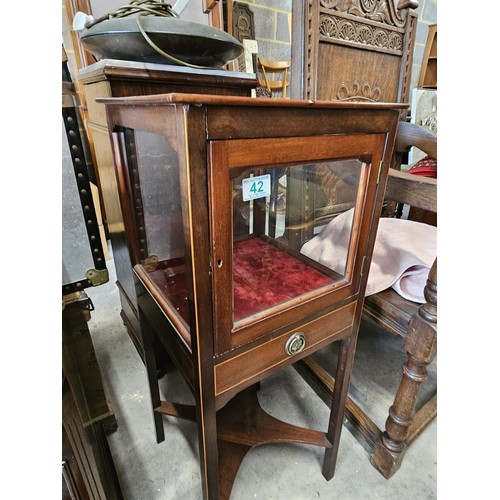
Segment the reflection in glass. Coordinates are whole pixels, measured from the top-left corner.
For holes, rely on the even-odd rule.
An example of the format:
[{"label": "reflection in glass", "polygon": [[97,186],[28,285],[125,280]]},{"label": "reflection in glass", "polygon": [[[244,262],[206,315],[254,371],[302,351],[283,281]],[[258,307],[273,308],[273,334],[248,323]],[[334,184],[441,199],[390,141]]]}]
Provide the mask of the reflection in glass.
[{"label": "reflection in glass", "polygon": [[[308,293],[339,283],[344,280],[349,256],[348,249],[352,231],[352,216],[357,199],[359,186],[365,164],[358,159],[350,159],[272,168],[246,169],[233,179],[233,320],[238,321],[273,307],[283,305]],[[328,266],[318,255],[308,251],[336,218],[342,224],[343,232],[336,242],[341,250],[335,256],[336,266]]]},{"label": "reflection in glass", "polygon": [[135,208],[136,214],[140,213],[142,204],[144,219],[144,226],[148,256],[155,255],[160,261],[184,256],[184,246],[182,225],[180,191],[177,154],[163,136],[136,130],[135,135],[137,166],[138,173],[134,183],[140,186],[140,195],[135,200]]},{"label": "reflection in glass", "polygon": [[141,261],[155,283],[183,321],[187,327],[189,316],[187,296],[184,239],[178,163],[178,156],[172,144],[164,136],[138,130],[125,130],[126,162],[131,193],[137,243]]},{"label": "reflection in glass", "polygon": [[[303,164],[230,170],[230,183],[227,187],[232,188],[232,234],[227,227],[227,236],[232,238],[232,290],[233,322],[255,317],[271,310],[276,312],[299,303],[316,292],[320,293],[346,282],[350,263],[349,249],[353,231],[353,214],[358,198],[363,190],[358,188],[366,181],[367,164],[358,159],[346,159]],[[180,191],[179,160],[176,146],[163,136],[138,130],[124,129],[122,134],[125,170],[131,199],[138,259],[188,330],[189,317],[185,254],[185,238],[182,221],[182,207]],[[332,233],[332,225],[341,226],[341,233]]]}]

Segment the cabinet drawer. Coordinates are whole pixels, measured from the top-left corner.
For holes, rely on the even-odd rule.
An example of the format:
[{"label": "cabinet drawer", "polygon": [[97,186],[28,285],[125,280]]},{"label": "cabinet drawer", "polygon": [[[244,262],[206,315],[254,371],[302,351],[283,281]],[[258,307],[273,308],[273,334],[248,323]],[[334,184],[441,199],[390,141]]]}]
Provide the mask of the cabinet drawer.
[{"label": "cabinet drawer", "polygon": [[[268,374],[283,366],[294,362],[318,349],[324,342],[352,326],[357,301],[354,301],[334,311],[279,336],[269,341],[219,364],[214,367],[215,379],[216,397],[221,395],[240,386],[243,388],[263,378],[264,374]],[[305,340],[305,346],[295,354],[287,354],[287,348],[293,351],[293,340],[298,342],[294,345],[299,346],[301,341],[300,336]]]}]

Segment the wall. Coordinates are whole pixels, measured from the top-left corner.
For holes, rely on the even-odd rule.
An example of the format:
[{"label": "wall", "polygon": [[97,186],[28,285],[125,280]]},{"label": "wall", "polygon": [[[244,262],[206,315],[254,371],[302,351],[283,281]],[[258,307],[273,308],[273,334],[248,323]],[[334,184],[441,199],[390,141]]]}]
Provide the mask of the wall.
[{"label": "wall", "polygon": [[279,60],[291,60],[291,10],[292,0],[237,0],[235,3],[247,4],[254,15],[255,31],[255,38],[258,44],[259,55],[265,58]]},{"label": "wall", "polygon": [[[235,0],[249,6],[254,15],[256,38],[259,50],[259,54],[266,58],[280,60],[291,59],[291,12],[292,0]],[[411,86],[412,88],[417,87],[429,25],[437,22],[437,0],[419,0],[419,6],[417,10],[418,20]],[[202,12],[202,0],[190,0],[181,16],[183,18],[206,24],[208,20],[208,16]],[[128,0],[90,0],[94,17],[97,17],[109,11],[126,4]]]},{"label": "wall", "polygon": [[[259,54],[266,58],[272,59],[283,60],[291,58],[291,12],[292,0],[236,0],[248,5],[254,14],[256,36],[255,37],[258,42]],[[437,23],[437,0],[419,0],[419,6],[416,11],[418,15],[418,20],[412,72],[411,88],[415,88],[418,83],[429,25]]]}]

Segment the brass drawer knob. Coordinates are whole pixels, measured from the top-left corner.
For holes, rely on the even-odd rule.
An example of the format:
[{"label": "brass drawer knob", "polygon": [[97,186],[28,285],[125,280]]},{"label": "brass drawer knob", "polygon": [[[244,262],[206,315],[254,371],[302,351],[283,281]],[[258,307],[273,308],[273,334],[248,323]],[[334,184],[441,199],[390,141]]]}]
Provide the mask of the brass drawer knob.
[{"label": "brass drawer knob", "polygon": [[285,345],[285,351],[288,356],[292,356],[300,352],[304,349],[306,342],[306,338],[304,332],[296,332],[288,339]]}]

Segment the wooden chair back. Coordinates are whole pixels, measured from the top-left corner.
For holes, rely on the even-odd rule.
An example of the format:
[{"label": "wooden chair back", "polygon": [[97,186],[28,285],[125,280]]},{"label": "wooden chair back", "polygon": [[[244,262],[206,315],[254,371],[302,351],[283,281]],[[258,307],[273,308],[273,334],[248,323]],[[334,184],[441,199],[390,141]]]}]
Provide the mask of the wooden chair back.
[{"label": "wooden chair back", "polygon": [[[431,390],[430,398],[422,403],[420,399],[421,387],[427,377],[427,366],[435,360],[437,340],[437,257],[430,271],[424,293],[426,301],[423,305],[409,301],[390,288],[364,298],[363,318],[373,322],[387,332],[405,340],[404,348],[407,354],[407,360],[400,376],[401,381],[394,396],[394,400],[387,412],[385,427],[381,428],[371,419],[371,415],[349,397],[346,407],[346,418],[353,433],[370,450],[370,462],[384,477],[389,478],[398,470],[409,446],[434,418],[437,413],[437,393]],[[390,168],[385,194],[386,200],[437,213],[437,179],[416,175]],[[437,140],[435,134],[414,124],[399,122],[395,145],[396,154],[407,152],[411,146],[415,146],[437,159]],[[305,358],[296,365],[297,370],[327,403],[331,401],[334,379],[321,365],[311,358]]]},{"label": "wooden chair back", "polygon": [[289,84],[289,72],[291,61],[289,60],[281,61],[266,59],[259,56],[258,61],[259,70],[262,72],[262,77],[259,76],[259,83],[270,91],[273,97],[278,97],[287,98],[287,88]]},{"label": "wooden chair back", "polygon": [[[396,8],[394,0],[382,0],[375,2],[364,0],[320,0],[312,2],[292,2],[292,45],[290,86],[289,93],[292,98],[312,100],[337,100],[349,102],[409,102],[410,81],[417,22],[417,16],[414,10],[419,6],[416,0],[399,0]],[[334,192],[327,193],[329,197],[338,201],[352,197],[352,186],[340,178]],[[328,222],[323,207],[311,207],[315,211],[320,208],[324,219],[320,221],[312,214],[316,226]],[[384,214],[394,214],[397,208],[394,203],[384,204]],[[391,167],[400,170],[402,154],[395,154]],[[401,110],[401,120],[406,121],[408,110]],[[313,235],[310,231],[301,238],[306,241]]]},{"label": "wooden chair back", "polygon": [[292,13],[292,73],[290,90],[292,98],[356,101],[391,102],[408,102],[412,60],[417,23],[417,17],[414,11],[419,5],[416,0],[399,0],[397,8],[392,0],[383,0],[376,2],[365,0],[346,0],[341,2],[330,0],[320,0],[313,2],[293,2]]},{"label": "wooden chair back", "polygon": [[[320,0],[311,2],[292,2],[292,68],[290,94],[292,98],[315,100],[330,100],[376,102],[409,102],[410,83],[417,22],[416,8],[419,2],[412,0],[391,0],[370,1],[366,0]],[[363,318],[373,321],[390,333],[404,338],[408,358],[384,428],[379,428],[362,408],[349,398],[346,407],[346,417],[354,434],[370,449],[370,462],[386,478],[391,477],[399,468],[407,448],[436,415],[437,395],[433,395],[419,410],[415,411],[420,388],[427,376],[426,368],[436,356],[437,327],[437,258],[430,272],[425,292],[426,303],[422,305],[408,301],[391,289],[364,298]],[[396,204],[404,204],[430,211],[437,212],[437,180],[400,172],[403,154],[413,145],[437,159],[437,145],[436,136],[420,127],[406,123],[407,110],[401,112],[393,158],[385,194],[386,202],[384,214],[397,215]],[[294,365],[298,371],[329,405],[335,380],[311,356]],[[352,188],[341,180],[335,196],[339,199]],[[315,225],[319,222],[312,212]],[[310,236],[303,235],[305,242]]]}]

